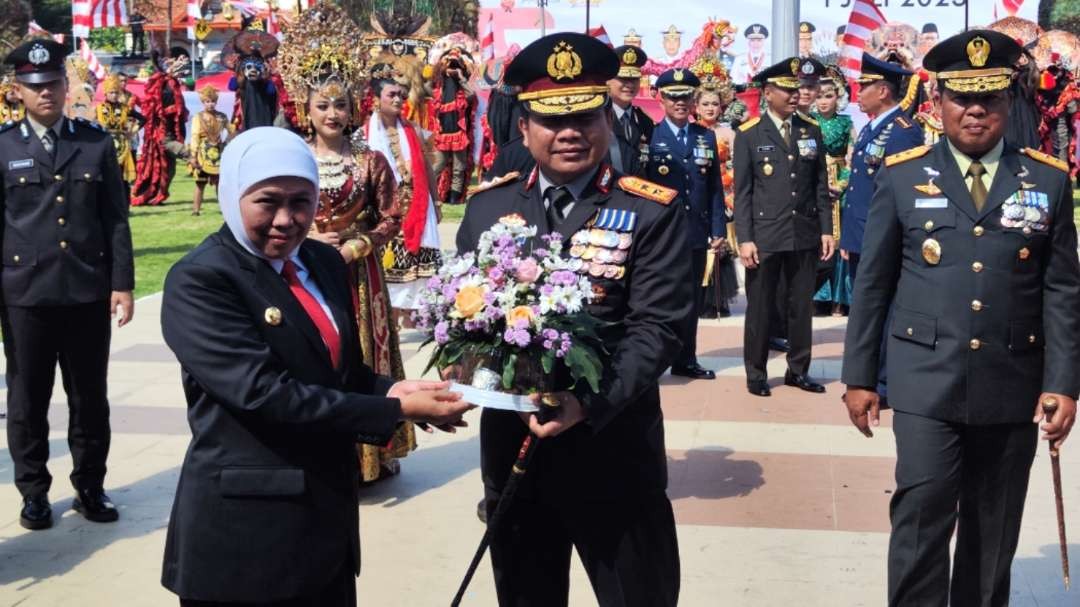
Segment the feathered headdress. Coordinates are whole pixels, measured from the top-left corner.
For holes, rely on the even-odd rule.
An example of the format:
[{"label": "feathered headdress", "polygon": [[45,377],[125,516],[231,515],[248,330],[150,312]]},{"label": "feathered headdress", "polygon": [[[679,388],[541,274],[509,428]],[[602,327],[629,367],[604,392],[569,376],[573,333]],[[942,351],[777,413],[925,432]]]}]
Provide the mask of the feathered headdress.
[{"label": "feathered headdress", "polygon": [[281,75],[289,96],[296,100],[296,110],[300,124],[306,123],[306,101],[311,91],[322,91],[330,97],[349,96],[356,119],[360,108],[360,95],[365,78],[365,53],[361,43],[363,36],[358,27],[343,9],[324,0],[303,12],[295,23],[285,28],[285,39],[278,51],[278,63]]}]

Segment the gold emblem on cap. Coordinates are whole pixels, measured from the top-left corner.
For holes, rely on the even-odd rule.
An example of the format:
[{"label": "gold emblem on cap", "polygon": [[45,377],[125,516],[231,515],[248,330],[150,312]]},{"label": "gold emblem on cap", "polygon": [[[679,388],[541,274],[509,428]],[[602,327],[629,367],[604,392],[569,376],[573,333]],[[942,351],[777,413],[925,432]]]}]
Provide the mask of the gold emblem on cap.
[{"label": "gold emblem on cap", "polygon": [[277,326],[281,324],[283,317],[279,308],[271,306],[266,309],[264,313],[264,319],[267,324],[271,326]]},{"label": "gold emblem on cap", "polygon": [[790,70],[792,75],[797,75],[799,72],[800,59],[792,59],[790,63]]},{"label": "gold emblem on cap", "polygon": [[628,48],[624,53],[622,57],[622,63],[625,65],[635,65],[637,60],[637,54],[633,48]]},{"label": "gold emblem on cap", "polygon": [[970,63],[973,67],[980,68],[986,65],[989,58],[991,51],[990,43],[984,38],[980,36],[976,36],[969,41],[966,50]]},{"label": "gold emblem on cap", "polygon": [[800,32],[805,33],[809,33],[809,27],[807,23],[802,23],[800,26]]},{"label": "gold emblem on cap", "polygon": [[561,40],[547,60],[547,71],[550,77],[554,80],[567,80],[572,79],[578,76],[582,73],[582,61],[580,56],[574,51],[572,46]]},{"label": "gold emblem on cap", "polygon": [[931,265],[936,265],[940,262],[941,256],[941,247],[939,242],[932,238],[927,238],[922,244],[922,253],[925,261]]},{"label": "gold emblem on cap", "polygon": [[684,79],[684,75],[682,70],[680,69],[676,69],[673,74],[673,78],[676,82],[680,82]]}]

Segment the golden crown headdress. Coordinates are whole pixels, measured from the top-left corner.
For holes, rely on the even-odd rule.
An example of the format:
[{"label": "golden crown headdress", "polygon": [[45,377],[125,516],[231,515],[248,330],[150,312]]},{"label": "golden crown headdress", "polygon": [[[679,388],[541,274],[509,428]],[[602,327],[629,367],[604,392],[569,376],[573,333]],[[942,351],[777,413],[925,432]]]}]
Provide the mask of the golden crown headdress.
[{"label": "golden crown headdress", "polygon": [[113,92],[120,93],[123,89],[119,75],[115,72],[110,74],[103,80],[102,87],[103,93],[107,94]]},{"label": "golden crown headdress", "polygon": [[200,100],[205,101],[217,101],[219,96],[219,92],[217,88],[212,85],[207,85],[202,88],[198,92]]},{"label": "golden crown headdress", "polygon": [[297,113],[302,125],[306,120],[306,102],[310,91],[326,89],[336,95],[345,94],[351,98],[354,113],[359,111],[358,96],[366,76],[364,71],[365,55],[361,43],[363,36],[356,24],[343,9],[324,0],[303,12],[295,23],[285,28],[285,38],[278,51],[278,66],[288,94],[297,101]]}]

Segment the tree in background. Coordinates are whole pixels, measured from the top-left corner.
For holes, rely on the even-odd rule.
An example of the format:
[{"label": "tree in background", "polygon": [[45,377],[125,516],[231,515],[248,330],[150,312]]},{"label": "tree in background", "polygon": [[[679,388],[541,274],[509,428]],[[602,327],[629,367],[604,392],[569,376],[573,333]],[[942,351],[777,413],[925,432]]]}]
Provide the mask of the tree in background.
[{"label": "tree in background", "polygon": [[432,33],[438,36],[457,31],[462,31],[472,36],[476,35],[479,0],[341,0],[339,3],[354,20],[366,29],[373,13],[380,12],[391,15],[398,14],[427,15],[432,18]]},{"label": "tree in background", "polygon": [[48,31],[59,34],[70,35],[72,25],[71,4],[70,0],[33,0],[33,17],[40,26]]},{"label": "tree in background", "polygon": [[1080,0],[1040,0],[1038,11],[1038,24],[1045,30],[1063,30],[1080,36]]},{"label": "tree in background", "polygon": [[31,11],[29,5],[22,0],[0,0],[0,15],[4,16],[0,21],[0,56],[5,55],[22,41],[28,30],[28,25],[31,19]]}]

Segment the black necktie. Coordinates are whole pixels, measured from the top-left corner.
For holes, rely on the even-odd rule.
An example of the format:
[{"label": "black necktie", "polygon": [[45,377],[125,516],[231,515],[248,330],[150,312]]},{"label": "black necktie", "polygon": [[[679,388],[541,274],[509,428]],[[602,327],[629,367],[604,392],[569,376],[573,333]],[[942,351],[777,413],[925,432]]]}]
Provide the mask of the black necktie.
[{"label": "black necktie", "polygon": [[628,108],[622,115],[619,120],[622,129],[626,140],[628,142],[632,145],[637,145],[633,138],[633,125],[630,116],[631,110]]},{"label": "black necktie", "polygon": [[55,159],[56,151],[56,136],[51,127],[44,132],[41,138],[42,145],[46,151],[50,156],[50,158]]},{"label": "black necktie", "polygon": [[550,229],[555,230],[560,226],[564,218],[564,214],[566,207],[574,201],[573,196],[565,186],[558,186],[556,187],[549,187],[545,194],[548,203],[547,210],[547,216]]},{"label": "black necktie", "polygon": [[679,129],[677,136],[677,139],[681,147],[685,150],[686,146],[686,126]]}]

